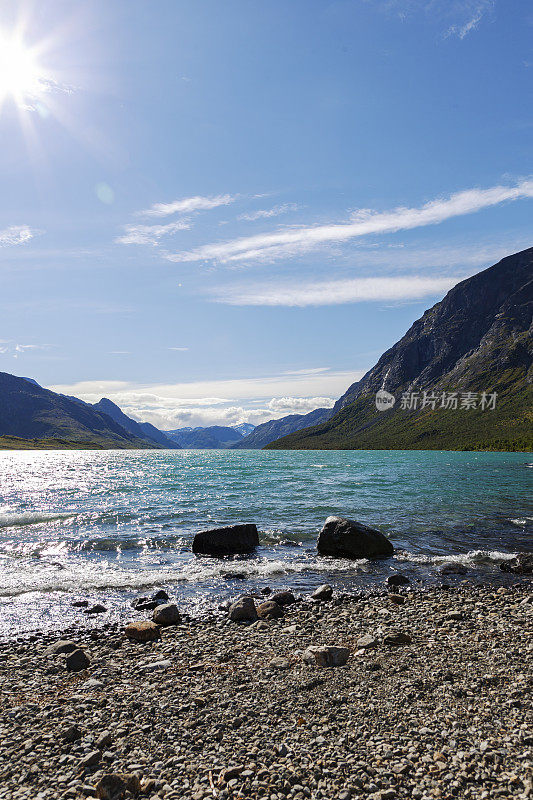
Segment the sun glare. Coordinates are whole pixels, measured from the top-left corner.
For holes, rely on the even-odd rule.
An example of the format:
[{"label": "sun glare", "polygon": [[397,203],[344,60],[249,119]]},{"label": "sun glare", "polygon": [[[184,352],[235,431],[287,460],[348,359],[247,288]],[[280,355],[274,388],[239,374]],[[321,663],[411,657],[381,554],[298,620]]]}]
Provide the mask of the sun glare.
[{"label": "sun glare", "polygon": [[48,80],[44,70],[38,62],[36,53],[19,38],[11,38],[0,31],[0,105],[9,98],[20,108],[31,106],[47,91]]}]

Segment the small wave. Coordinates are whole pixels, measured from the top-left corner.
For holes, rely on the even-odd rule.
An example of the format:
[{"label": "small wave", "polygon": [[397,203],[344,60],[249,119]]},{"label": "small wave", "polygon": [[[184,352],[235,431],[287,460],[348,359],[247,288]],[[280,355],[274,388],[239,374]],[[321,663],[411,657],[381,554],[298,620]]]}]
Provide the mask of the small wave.
[{"label": "small wave", "polygon": [[19,527],[59,521],[75,517],[76,513],[51,513],[29,512],[23,512],[19,513],[4,513],[0,514],[0,528]]},{"label": "small wave", "polygon": [[474,550],[466,553],[434,556],[414,554],[406,551],[396,553],[395,558],[401,561],[408,561],[421,564],[428,564],[436,566],[440,566],[444,564],[454,563],[469,567],[486,564],[496,564],[502,561],[511,559],[515,557],[517,553],[507,553],[498,551]]},{"label": "small wave", "polygon": [[530,525],[533,521],[533,518],[529,517],[526,517],[522,519],[520,518],[510,518],[508,521],[512,524],[521,527],[526,527]]}]

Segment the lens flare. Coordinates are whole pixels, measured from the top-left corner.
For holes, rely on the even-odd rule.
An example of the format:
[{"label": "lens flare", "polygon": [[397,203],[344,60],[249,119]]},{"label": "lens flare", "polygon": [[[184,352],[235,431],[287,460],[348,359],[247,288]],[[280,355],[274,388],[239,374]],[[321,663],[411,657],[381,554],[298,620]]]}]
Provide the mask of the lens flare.
[{"label": "lens flare", "polygon": [[48,90],[50,80],[45,71],[39,63],[35,50],[25,45],[21,38],[17,36],[11,37],[0,31],[0,105],[10,98],[19,108],[34,106]]}]

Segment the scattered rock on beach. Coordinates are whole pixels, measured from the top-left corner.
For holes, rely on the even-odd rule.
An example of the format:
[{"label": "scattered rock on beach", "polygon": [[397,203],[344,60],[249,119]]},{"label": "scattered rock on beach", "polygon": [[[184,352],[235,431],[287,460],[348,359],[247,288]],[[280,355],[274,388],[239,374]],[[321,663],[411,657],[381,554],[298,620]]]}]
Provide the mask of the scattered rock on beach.
[{"label": "scattered rock on beach", "polygon": [[280,605],[272,600],[270,600],[260,604],[257,608],[257,615],[262,619],[276,619],[280,618],[284,616],[283,610]]},{"label": "scattered rock on beach", "polygon": [[384,644],[392,646],[408,645],[412,643],[412,637],[408,634],[404,632],[400,631],[391,631],[385,635],[383,640]]},{"label": "scattered rock on beach", "polygon": [[66,667],[69,672],[78,672],[88,668],[91,662],[89,658],[82,649],[76,649],[66,655],[65,663]]},{"label": "scattered rock on beach", "polygon": [[162,626],[175,625],[181,623],[181,616],[178,608],[175,604],[167,603],[169,604],[159,605],[154,609],[152,618],[155,623]]},{"label": "scattered rock on beach", "polygon": [[67,742],[72,743],[78,740],[82,737],[82,733],[77,725],[69,725],[61,731],[60,736]]},{"label": "scattered rock on beach", "polygon": [[93,750],[86,755],[80,762],[80,768],[85,770],[95,766],[99,763],[101,758],[101,754],[100,750]]},{"label": "scattered rock on beach", "polygon": [[232,621],[254,621],[258,619],[257,610],[253,598],[249,596],[242,596],[229,607],[229,619]]},{"label": "scattered rock on beach", "polygon": [[334,646],[323,646],[315,647],[313,646],[306,649],[302,655],[302,659],[305,663],[322,667],[331,667],[342,666],[346,664],[350,654],[350,648]]},{"label": "scattered rock on beach", "polygon": [[371,634],[365,634],[357,640],[356,645],[358,649],[367,649],[377,646],[377,641]]},{"label": "scattered rock on beach", "polygon": [[253,524],[239,524],[235,525],[203,531],[196,534],[193,541],[193,553],[217,556],[252,552],[259,544],[257,527]]},{"label": "scattered rock on beach", "polygon": [[388,596],[388,600],[393,603],[397,605],[403,605],[406,601],[406,597],[403,595],[398,594],[394,593],[389,593]]},{"label": "scattered rock on beach", "polygon": [[519,574],[533,574],[533,553],[527,553],[519,553],[513,559],[504,561],[500,563],[500,570],[510,573]]},{"label": "scattered rock on beach", "polygon": [[127,638],[135,641],[142,642],[154,641],[160,638],[160,627],[152,621],[142,621],[138,622],[132,622],[127,625],[126,626],[124,631]]},{"label": "scattered rock on beach", "polygon": [[331,515],[326,521],[318,537],[317,548],[320,554],[353,559],[387,557],[393,555],[394,549],[388,538],[379,531],[368,527],[356,521]]},{"label": "scattered rock on beach", "polygon": [[316,600],[327,601],[331,599],[333,595],[333,588],[328,584],[323,584],[316,589],[311,595],[312,599]]},{"label": "scattered rock on beach", "polygon": [[290,605],[296,602],[295,596],[292,592],[288,591],[285,591],[276,593],[271,596],[271,601],[275,602],[280,606]]},{"label": "scattered rock on beach", "polygon": [[71,653],[78,649],[78,645],[74,642],[69,640],[59,640],[48,647],[45,651],[45,655],[53,655],[66,654]]}]

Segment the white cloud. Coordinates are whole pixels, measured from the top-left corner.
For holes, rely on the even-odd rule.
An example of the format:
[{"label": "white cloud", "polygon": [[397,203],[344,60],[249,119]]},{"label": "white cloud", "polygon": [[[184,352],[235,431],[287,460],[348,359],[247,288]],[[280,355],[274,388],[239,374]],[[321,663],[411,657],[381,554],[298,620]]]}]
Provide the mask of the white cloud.
[{"label": "white cloud", "polygon": [[41,231],[31,228],[27,225],[21,225],[17,226],[11,226],[0,231],[0,246],[11,246],[25,243],[41,233]]},{"label": "white cloud", "polygon": [[116,243],[129,244],[150,244],[157,245],[162,236],[171,235],[179,231],[190,229],[191,226],[188,220],[182,219],[163,225],[143,225],[129,224],[124,227],[124,233],[116,239]]},{"label": "white cloud", "polygon": [[149,208],[139,213],[144,216],[168,216],[175,213],[189,213],[206,210],[228,205],[235,201],[236,198],[228,194],[213,196],[196,196],[177,200],[167,203],[156,203]]},{"label": "white cloud", "polygon": [[212,297],[215,302],[239,306],[316,306],[351,303],[367,301],[400,301],[411,300],[444,293],[463,278],[457,277],[431,277],[408,276],[404,277],[362,278],[310,282],[257,284],[248,286],[231,286],[213,290]]},{"label": "white cloud", "polygon": [[437,198],[418,207],[399,207],[387,212],[361,211],[347,222],[287,229],[279,229],[273,232],[238,238],[233,240],[199,246],[193,250],[165,255],[169,260],[177,262],[189,262],[211,260],[222,263],[247,260],[272,261],[308,252],[326,244],[345,242],[363,236],[398,232],[441,223],[448,219],[472,213],[507,202],[533,197],[533,179],[523,179],[511,187],[500,185],[485,189],[476,188],[458,192],[444,198]]},{"label": "white cloud", "polygon": [[21,355],[38,351],[47,351],[53,346],[49,344],[25,344],[17,343],[12,340],[0,340],[0,355],[5,355],[10,357],[17,358]]},{"label": "white cloud", "polygon": [[450,26],[445,35],[449,36],[453,35],[457,36],[462,40],[470,33],[476,29],[484,16],[494,8],[494,0],[471,0],[463,3],[463,11],[466,15],[461,22]]},{"label": "white cloud", "polygon": [[269,209],[261,209],[254,212],[242,214],[236,218],[241,221],[255,221],[264,218],[272,218],[298,209],[300,207],[295,203],[287,203],[285,204],[277,205]]},{"label": "white cloud", "polygon": [[168,350],[173,351],[183,352],[187,352],[189,349],[189,347],[183,346],[171,346],[173,347],[168,347]]},{"label": "white cloud", "polygon": [[303,413],[333,403],[332,399],[341,396],[350,384],[362,377],[364,371],[316,371],[312,368],[294,374],[262,377],[207,381],[164,385],[140,385],[118,381],[88,381],[70,385],[49,386],[54,391],[76,396],[89,402],[96,402],[104,396],[114,401],[129,415],[167,430],[188,425],[230,425],[248,421],[256,424],[292,413]]}]

